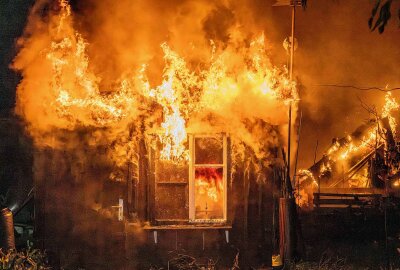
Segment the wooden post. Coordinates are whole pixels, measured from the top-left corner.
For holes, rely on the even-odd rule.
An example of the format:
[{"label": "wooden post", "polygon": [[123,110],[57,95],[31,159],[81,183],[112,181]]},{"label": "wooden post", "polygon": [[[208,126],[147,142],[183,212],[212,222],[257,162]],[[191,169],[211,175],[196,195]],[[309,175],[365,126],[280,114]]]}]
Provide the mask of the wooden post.
[{"label": "wooden post", "polygon": [[280,236],[280,253],[281,257],[285,262],[289,262],[293,260],[294,249],[296,242],[295,219],[296,211],[294,198],[280,198],[279,203],[280,208],[279,214]]},{"label": "wooden post", "polygon": [[244,248],[242,252],[245,267],[249,266],[248,265],[248,251],[247,253],[248,245],[248,210],[249,202],[248,204],[249,198],[249,192],[250,188],[249,179],[250,173],[246,167],[244,174],[244,211],[243,232],[243,244]]},{"label": "wooden post", "polygon": [[285,199],[286,198],[280,198],[279,201],[279,230],[280,240],[279,244],[280,250],[280,255],[282,259],[285,259],[285,249],[286,231],[286,225],[285,227],[286,221],[286,214],[285,216],[286,211],[285,206],[286,208]]},{"label": "wooden post", "polygon": [[[293,178],[293,184],[296,185],[297,169],[297,167],[299,152],[301,134],[302,118],[302,109],[300,113],[300,117],[299,124],[297,134],[297,145],[295,162]],[[297,184],[297,188],[298,204],[299,206],[300,198],[300,179],[298,179]]]},{"label": "wooden post", "polygon": [[135,207],[137,207],[138,217],[142,220],[148,220],[148,207],[149,203],[148,192],[149,186],[148,188],[149,182],[148,184],[149,179],[147,177],[146,172],[148,168],[147,165],[146,158],[145,143],[143,138],[141,138],[139,142],[139,175],[138,196],[138,200],[139,204]]},{"label": "wooden post", "polygon": [[127,165],[127,202],[128,216],[129,218],[134,211],[133,196],[133,188],[132,165],[131,161],[129,161]]},{"label": "wooden post", "polygon": [[279,199],[277,198],[273,198],[273,209],[272,240],[272,266],[278,268],[282,266],[280,246],[280,226],[279,203]]},{"label": "wooden post", "polygon": [[283,265],[281,260],[280,243],[280,223],[279,208],[280,186],[280,180],[279,173],[275,167],[274,171],[272,187],[271,186],[273,200],[272,219],[272,259],[272,265],[273,269],[280,269]]},{"label": "wooden post", "polygon": [[0,212],[0,228],[2,232],[2,238],[0,242],[0,248],[2,248],[6,251],[10,249],[15,249],[15,242],[14,229],[13,214],[10,209],[6,208],[3,208]]}]

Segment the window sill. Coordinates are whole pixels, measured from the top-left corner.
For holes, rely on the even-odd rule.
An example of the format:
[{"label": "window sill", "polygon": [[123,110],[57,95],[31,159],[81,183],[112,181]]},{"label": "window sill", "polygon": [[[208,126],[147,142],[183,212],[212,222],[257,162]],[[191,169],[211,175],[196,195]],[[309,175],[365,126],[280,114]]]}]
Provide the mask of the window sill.
[{"label": "window sill", "polygon": [[192,224],[172,225],[146,225],[142,228],[145,230],[227,230],[232,229],[232,226],[228,224],[217,224],[205,223],[207,224],[201,223],[202,224],[197,223],[196,224]]}]

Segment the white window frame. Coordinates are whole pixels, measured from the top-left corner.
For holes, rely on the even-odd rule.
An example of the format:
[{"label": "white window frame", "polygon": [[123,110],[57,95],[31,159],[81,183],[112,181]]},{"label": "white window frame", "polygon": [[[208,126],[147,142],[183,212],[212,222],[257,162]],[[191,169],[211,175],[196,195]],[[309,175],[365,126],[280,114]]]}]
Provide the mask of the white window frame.
[{"label": "white window frame", "polygon": [[[189,134],[189,185],[189,221],[193,223],[225,223],[227,220],[227,156],[227,136],[224,132],[219,134]],[[223,185],[224,189],[223,196],[223,219],[196,219],[195,216],[195,169],[199,167],[204,168],[223,168]],[[195,164],[195,138],[222,138],[223,146],[223,164]]]}]

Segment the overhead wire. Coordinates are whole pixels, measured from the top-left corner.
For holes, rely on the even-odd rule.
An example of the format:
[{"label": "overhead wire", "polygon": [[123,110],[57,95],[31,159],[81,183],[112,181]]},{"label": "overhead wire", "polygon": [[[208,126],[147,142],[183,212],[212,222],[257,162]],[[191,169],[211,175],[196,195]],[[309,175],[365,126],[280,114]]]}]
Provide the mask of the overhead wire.
[{"label": "overhead wire", "polygon": [[348,88],[352,88],[357,90],[366,91],[376,90],[384,92],[389,92],[397,90],[400,90],[400,87],[390,88],[383,88],[374,86],[370,87],[362,87],[351,85],[332,84],[319,84],[316,86],[325,87],[329,87]]}]

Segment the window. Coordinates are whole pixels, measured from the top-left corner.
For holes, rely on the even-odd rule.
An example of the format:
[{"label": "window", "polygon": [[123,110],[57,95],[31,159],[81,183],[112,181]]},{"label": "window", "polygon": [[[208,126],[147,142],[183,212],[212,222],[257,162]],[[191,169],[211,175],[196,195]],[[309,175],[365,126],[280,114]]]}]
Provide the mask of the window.
[{"label": "window", "polygon": [[227,206],[227,139],[225,134],[213,136],[209,135],[189,135],[189,142],[190,159],[189,166],[189,220],[192,222],[226,222]]},{"label": "window", "polygon": [[161,144],[153,146],[150,159],[152,164],[150,176],[154,184],[154,193],[152,193],[152,188],[148,189],[153,195],[149,196],[154,199],[151,208],[151,220],[159,224],[194,223],[224,223],[227,219],[227,136],[223,134],[200,135],[191,133],[188,137],[189,160],[183,160],[178,163],[160,159],[159,153],[162,148]]},{"label": "window", "polygon": [[154,221],[164,223],[176,223],[187,222],[189,209],[188,201],[189,201],[188,195],[189,171],[189,162],[184,161],[184,160],[178,163],[161,159],[159,155],[162,148],[160,144],[153,152],[152,158],[155,166],[151,169],[154,173],[150,174],[154,177],[154,206],[155,208],[153,213],[154,217]]}]

